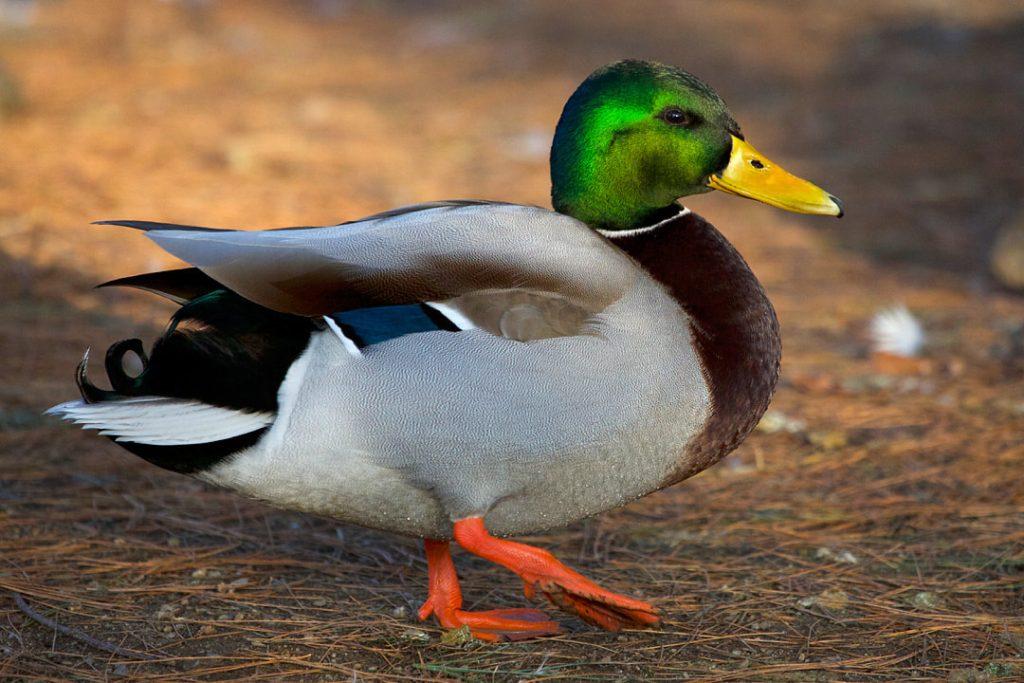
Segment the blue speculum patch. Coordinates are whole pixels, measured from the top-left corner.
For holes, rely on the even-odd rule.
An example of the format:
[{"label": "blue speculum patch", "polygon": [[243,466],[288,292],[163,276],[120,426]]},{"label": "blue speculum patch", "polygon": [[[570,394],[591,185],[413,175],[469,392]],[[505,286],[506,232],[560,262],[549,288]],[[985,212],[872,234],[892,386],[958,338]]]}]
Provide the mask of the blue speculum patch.
[{"label": "blue speculum patch", "polygon": [[331,314],[329,317],[336,322],[345,334],[360,348],[381,343],[390,339],[417,333],[439,331],[458,331],[458,327],[436,310],[424,304],[409,304],[358,309]]}]

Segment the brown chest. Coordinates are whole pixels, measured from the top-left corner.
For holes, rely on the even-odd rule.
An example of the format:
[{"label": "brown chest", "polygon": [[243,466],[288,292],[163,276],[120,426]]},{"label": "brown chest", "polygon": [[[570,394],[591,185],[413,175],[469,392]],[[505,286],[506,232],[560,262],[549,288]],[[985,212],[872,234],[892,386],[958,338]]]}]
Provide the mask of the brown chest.
[{"label": "brown chest", "polygon": [[713,226],[692,212],[685,211],[651,229],[609,235],[612,242],[629,254],[670,291],[690,317],[692,335],[711,394],[712,411],[702,431],[693,437],[681,465],[666,478],[664,486],[678,482],[712,465],[737,447],[756,425],[769,405],[778,380],[781,356],[781,342],[776,314],[762,287],[740,254]]}]

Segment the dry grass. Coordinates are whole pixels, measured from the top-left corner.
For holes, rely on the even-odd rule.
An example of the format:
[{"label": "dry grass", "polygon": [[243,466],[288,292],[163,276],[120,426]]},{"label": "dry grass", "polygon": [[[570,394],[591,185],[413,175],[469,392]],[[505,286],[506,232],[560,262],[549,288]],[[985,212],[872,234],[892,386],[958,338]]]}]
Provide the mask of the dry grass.
[{"label": "dry grass", "polygon": [[[863,94],[883,98],[876,112],[921,110],[928,99],[903,86],[881,91],[874,74],[847,67],[848,87],[837,92],[832,76],[862,50],[892,35],[892,26],[948,26],[985,36],[1011,34],[1024,20],[1000,2],[978,2],[934,16],[919,3],[797,3],[798,11],[729,0],[695,15],[696,4],[608,3],[481,5],[469,12],[438,4],[430,14],[394,0],[326,19],[299,3],[222,2],[186,11],[179,3],[47,2],[34,28],[0,30],[0,60],[23,89],[23,111],[0,122],[0,590],[0,678],[6,679],[527,680],[1020,680],[1024,675],[1024,380],[1015,361],[998,355],[1024,304],[969,279],[914,265],[896,268],[835,247],[815,223],[723,197],[693,203],[735,240],[766,284],[782,317],[787,355],[776,410],[805,426],[755,434],[729,461],[688,482],[606,515],[533,540],[612,588],[648,598],[667,615],[662,629],[608,635],[563,618],[566,635],[539,642],[495,646],[460,642],[413,618],[425,594],[425,566],[417,543],[268,508],[149,466],[101,440],[38,418],[40,410],[72,393],[71,370],[83,348],[131,335],[152,336],[169,310],[142,297],[88,291],[96,281],[169,263],[134,236],[83,226],[90,219],[132,217],[259,227],[332,222],[396,204],[449,196],[477,196],[546,203],[546,164],[541,143],[573,83],[593,65],[629,53],[688,65],[724,91],[756,145],[845,197],[851,212],[841,225],[862,243],[881,244],[889,233],[932,235],[935,216],[955,216],[956,245],[977,226],[964,218],[968,206],[1008,212],[1021,189],[1018,165],[994,166],[985,147],[963,176],[982,179],[958,194],[925,195],[937,157],[911,154],[894,161],[885,137],[860,124],[823,134]],[[931,334],[930,368],[911,376],[882,374],[865,358],[861,332],[872,311],[898,298],[912,307]],[[503,570],[462,555],[457,558],[470,607],[521,606],[518,582]],[[877,188],[907,188],[916,209],[878,210],[896,199]],[[953,146],[941,125],[914,150]],[[902,57],[922,74],[942,64]],[[735,41],[737,27],[758,32],[756,40]]]}]

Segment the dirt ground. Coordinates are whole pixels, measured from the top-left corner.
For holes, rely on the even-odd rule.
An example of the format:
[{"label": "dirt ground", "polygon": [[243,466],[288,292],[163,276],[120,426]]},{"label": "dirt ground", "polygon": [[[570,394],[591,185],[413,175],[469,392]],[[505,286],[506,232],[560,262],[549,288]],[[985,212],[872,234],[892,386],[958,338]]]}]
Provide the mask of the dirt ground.
[{"label": "dirt ground", "polygon": [[[817,681],[821,680],[1024,680],[1024,344],[1010,333],[1024,322],[1024,301],[994,287],[984,270],[994,230],[1020,210],[1024,189],[1024,8],[1002,0],[719,2],[285,2],[113,0],[1,1],[0,10],[0,239],[0,680],[594,680]],[[472,196],[548,205],[547,145],[563,101],[592,67],[625,56],[652,58],[686,67],[717,86],[759,150],[845,199],[849,215],[840,222],[801,217],[733,198],[703,195],[688,204],[720,227],[745,254],[779,309],[785,344],[783,380],[768,421],[729,459],[692,480],[566,530],[531,538],[614,590],[644,596],[667,615],[662,629],[608,634],[560,616],[567,632],[557,639],[495,646],[463,641],[413,616],[425,594],[425,566],[418,543],[263,506],[148,465],[101,439],[39,416],[44,408],[73,396],[72,371],[82,352],[128,336],[154,337],[172,309],[149,296],[90,288],[104,280],[174,263],[135,233],[87,224],[103,218],[136,218],[230,227],[331,224],[403,203]],[[908,374],[871,362],[863,333],[874,310],[904,302],[929,331],[928,357]],[[524,605],[517,579],[492,565],[457,556],[469,608]]]}]

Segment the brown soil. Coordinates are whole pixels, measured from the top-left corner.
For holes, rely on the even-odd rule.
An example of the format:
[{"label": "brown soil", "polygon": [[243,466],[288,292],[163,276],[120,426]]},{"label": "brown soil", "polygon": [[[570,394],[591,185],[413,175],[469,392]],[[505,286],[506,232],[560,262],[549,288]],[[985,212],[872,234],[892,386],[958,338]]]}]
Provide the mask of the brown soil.
[{"label": "brown soil", "polygon": [[[978,267],[996,227],[1013,213],[1022,194],[1024,9],[999,0],[966,3],[797,0],[785,3],[715,2],[406,3],[69,0],[42,2],[32,25],[0,25],[0,68],[19,91],[0,112],[0,670],[0,679],[531,680],[1021,680],[1024,676],[1024,349],[1009,334],[1024,318],[1024,302],[992,289]],[[425,566],[417,543],[255,504],[148,465],[96,437],[39,417],[41,409],[73,395],[72,369],[86,346],[155,335],[170,309],[143,295],[90,289],[96,282],[173,263],[135,233],[87,225],[89,220],[124,217],[251,228],[330,223],[414,201],[463,196],[547,204],[546,142],[566,95],[594,66],[624,56],[650,57],[689,68],[720,89],[758,149],[845,198],[849,214],[841,223],[804,218],[721,195],[690,202],[734,240],[768,288],[782,319],[786,354],[773,420],[716,469],[618,511],[533,540],[614,589],[644,596],[667,614],[661,630],[605,634],[560,616],[568,633],[550,640],[497,646],[462,642],[413,617],[425,593]],[[929,331],[928,362],[896,367],[867,358],[863,330],[875,309],[905,301]],[[471,608],[525,604],[514,576],[462,555],[457,558]],[[113,655],[80,638],[85,634],[124,649]],[[70,628],[77,638],[42,624],[27,612]]]}]

